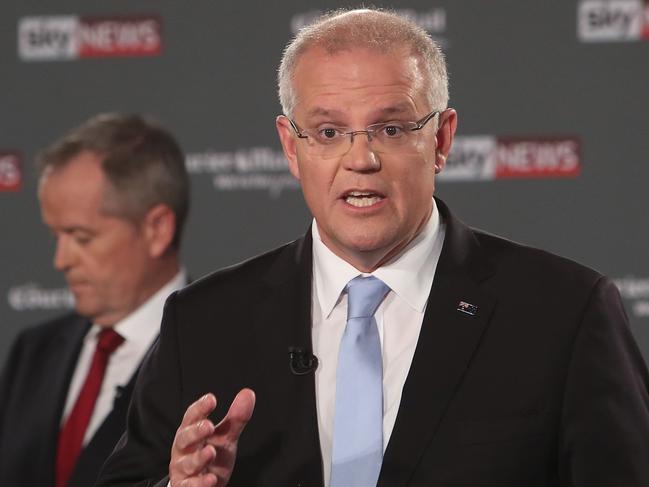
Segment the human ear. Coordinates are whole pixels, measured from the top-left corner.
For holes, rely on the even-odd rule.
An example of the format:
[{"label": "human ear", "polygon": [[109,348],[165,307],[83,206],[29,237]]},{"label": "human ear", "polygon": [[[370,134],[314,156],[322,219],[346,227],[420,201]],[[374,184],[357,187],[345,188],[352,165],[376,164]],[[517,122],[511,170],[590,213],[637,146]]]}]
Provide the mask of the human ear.
[{"label": "human ear", "polygon": [[144,217],[143,226],[150,256],[153,258],[157,258],[165,254],[172,244],[176,229],[176,218],[174,212],[167,205],[160,203],[149,209]]},{"label": "human ear", "polygon": [[438,129],[436,135],[435,173],[438,173],[442,171],[445,166],[448,155],[451,149],[457,126],[457,113],[453,108],[448,108],[440,113],[439,118]]}]

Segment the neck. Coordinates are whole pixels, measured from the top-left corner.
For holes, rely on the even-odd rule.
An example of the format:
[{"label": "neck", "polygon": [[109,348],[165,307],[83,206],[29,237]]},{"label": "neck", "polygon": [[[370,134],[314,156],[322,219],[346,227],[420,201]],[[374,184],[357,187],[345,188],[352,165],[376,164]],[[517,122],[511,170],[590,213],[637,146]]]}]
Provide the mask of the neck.
[{"label": "neck", "polygon": [[137,294],[132,297],[127,310],[123,310],[100,317],[90,317],[96,324],[106,327],[111,327],[135,311],[147,301],[164,286],[179,272],[180,267],[176,254],[160,258],[152,265],[145,274],[145,278],[139,284]]},{"label": "neck", "polygon": [[148,274],[149,278],[142,287],[143,292],[140,294],[141,298],[138,306],[142,304],[171,280],[180,270],[180,266],[177,255],[175,253],[160,258],[155,264]]}]

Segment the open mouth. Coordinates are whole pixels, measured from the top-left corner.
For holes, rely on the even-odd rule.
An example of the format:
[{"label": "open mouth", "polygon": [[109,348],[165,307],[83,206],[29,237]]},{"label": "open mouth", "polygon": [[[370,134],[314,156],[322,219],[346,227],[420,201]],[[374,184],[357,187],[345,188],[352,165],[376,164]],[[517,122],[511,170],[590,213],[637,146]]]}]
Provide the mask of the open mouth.
[{"label": "open mouth", "polygon": [[368,207],[373,205],[385,198],[381,195],[373,192],[352,191],[345,194],[343,198],[346,203],[352,206],[357,207]]}]

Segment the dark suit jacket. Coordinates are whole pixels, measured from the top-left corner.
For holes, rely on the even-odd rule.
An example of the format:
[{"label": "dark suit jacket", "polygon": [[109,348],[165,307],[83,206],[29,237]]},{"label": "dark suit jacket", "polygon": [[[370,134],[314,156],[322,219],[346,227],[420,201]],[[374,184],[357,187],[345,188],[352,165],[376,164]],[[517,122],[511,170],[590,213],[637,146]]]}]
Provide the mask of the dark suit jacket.
[{"label": "dark suit jacket", "polygon": [[[649,486],[649,376],[628,326],[617,291],[611,281],[593,271],[565,259],[468,228],[452,216],[442,202],[437,203],[448,228],[412,365],[403,390],[399,412],[384,458],[378,487],[420,487]],[[297,376],[289,369],[288,348],[294,346],[311,347],[310,311],[312,258],[310,233],[304,238],[232,268],[219,271],[168,298],[159,343],[139,377],[129,415],[127,433],[103,469],[98,487],[165,485],[171,443],[187,406],[209,390],[219,397],[215,419],[223,416],[237,391],[246,385],[257,392],[256,410],[240,441],[237,464],[229,487],[321,487],[323,483],[313,374]],[[457,309],[461,300],[478,308],[473,316]]]},{"label": "dark suit jacket", "polygon": [[[70,314],[26,330],[19,335],[12,348],[0,380],[0,486],[50,487],[54,485],[55,462],[60,420],[72,374],[80,351],[83,339],[90,325],[87,320],[76,314]],[[126,412],[135,380],[133,378],[114,401],[114,408],[81,453],[69,483],[69,487],[87,487],[93,484],[104,461],[113,449],[125,427]]]}]

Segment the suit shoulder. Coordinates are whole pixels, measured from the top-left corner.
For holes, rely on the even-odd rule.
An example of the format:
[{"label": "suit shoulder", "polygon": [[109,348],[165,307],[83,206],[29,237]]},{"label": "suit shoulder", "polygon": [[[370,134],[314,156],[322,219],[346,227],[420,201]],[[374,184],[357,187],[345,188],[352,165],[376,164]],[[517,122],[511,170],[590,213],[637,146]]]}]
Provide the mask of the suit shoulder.
[{"label": "suit shoulder", "polygon": [[79,344],[90,324],[86,319],[74,313],[69,313],[29,327],[19,332],[11,345],[5,364],[5,369],[3,373],[14,375],[14,381],[19,376],[23,378],[25,384],[33,381],[33,370],[46,370],[48,366],[42,357],[61,357],[64,350],[73,349]]},{"label": "suit shoulder", "polygon": [[288,269],[299,245],[303,244],[303,239],[298,239],[236,264],[215,271],[195,281],[178,292],[178,298],[182,300],[200,299],[204,296],[214,296],[215,291],[221,294],[231,292],[235,293],[245,288],[248,292],[252,289],[261,285],[263,281],[263,276],[279,268]]},{"label": "suit shoulder", "polygon": [[15,339],[15,343],[35,343],[49,340],[54,336],[76,328],[87,326],[89,324],[88,320],[74,312],[58,316],[36,324],[31,325],[20,331]]},{"label": "suit shoulder", "polygon": [[574,284],[578,281],[586,285],[592,285],[604,277],[601,273],[587,266],[567,258],[548,251],[514,241],[480,230],[472,229],[480,245],[498,269],[514,270],[529,277],[546,276],[552,279],[566,280]]}]

